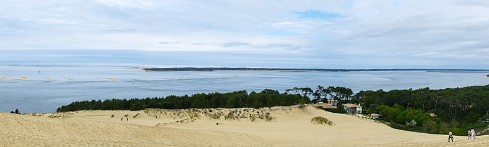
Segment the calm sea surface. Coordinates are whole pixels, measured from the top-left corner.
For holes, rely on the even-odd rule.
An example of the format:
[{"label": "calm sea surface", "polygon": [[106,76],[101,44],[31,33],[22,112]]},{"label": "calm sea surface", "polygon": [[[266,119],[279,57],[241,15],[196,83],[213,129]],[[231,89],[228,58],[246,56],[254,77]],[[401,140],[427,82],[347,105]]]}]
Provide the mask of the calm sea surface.
[{"label": "calm sea surface", "polygon": [[178,95],[215,92],[227,92],[239,90],[258,91],[268,88],[282,91],[294,87],[309,87],[313,88],[318,85],[329,86],[342,86],[351,88],[356,92],[363,90],[375,90],[382,89],[386,90],[430,87],[435,89],[489,84],[489,78],[485,78],[486,72],[463,71],[453,72],[396,71],[376,71],[340,72],[287,72],[265,71],[223,71],[201,72],[192,71],[156,72],[146,72],[142,70],[121,66],[71,66],[55,67],[45,66],[41,67],[40,66],[0,66],[0,111],[7,112],[18,108],[23,112],[48,112],[55,111],[57,107],[74,101],[98,99],[159,97],[171,95]]}]

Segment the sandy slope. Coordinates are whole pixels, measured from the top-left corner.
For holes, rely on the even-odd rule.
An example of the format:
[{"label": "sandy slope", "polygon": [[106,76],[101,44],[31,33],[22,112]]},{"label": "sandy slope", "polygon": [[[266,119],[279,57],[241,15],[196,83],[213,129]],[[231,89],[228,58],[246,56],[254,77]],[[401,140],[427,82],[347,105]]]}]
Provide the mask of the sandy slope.
[{"label": "sandy slope", "polygon": [[[335,114],[308,107],[304,110],[294,107],[275,107],[257,110],[253,109],[207,109],[185,110],[161,110],[157,109],[142,111],[84,111],[64,113],[17,115],[5,113],[0,113],[0,146],[127,146],[467,146],[489,146],[489,136],[480,136],[474,141],[467,141],[465,137],[456,137],[455,143],[446,143],[447,135],[433,135],[396,130],[370,120],[347,115]],[[323,116],[334,122],[334,126],[311,124],[310,119],[316,116]],[[234,115],[228,115],[232,110]],[[229,118],[225,119],[226,114]]]}]

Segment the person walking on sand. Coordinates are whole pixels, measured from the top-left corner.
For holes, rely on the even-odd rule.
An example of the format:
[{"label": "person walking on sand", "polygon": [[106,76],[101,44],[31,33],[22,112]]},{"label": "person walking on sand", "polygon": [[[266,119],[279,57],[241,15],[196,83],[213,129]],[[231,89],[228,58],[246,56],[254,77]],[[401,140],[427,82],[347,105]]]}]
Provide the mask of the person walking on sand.
[{"label": "person walking on sand", "polygon": [[471,131],[471,129],[468,129],[468,133],[467,131],[468,136],[468,140],[470,140],[472,136]]},{"label": "person walking on sand", "polygon": [[451,139],[452,143],[454,138],[451,131],[449,131],[448,143],[449,142],[450,142]]},{"label": "person walking on sand", "polygon": [[475,131],[472,127],[471,130],[471,134],[473,139],[475,140],[476,138],[475,139],[476,133]]}]

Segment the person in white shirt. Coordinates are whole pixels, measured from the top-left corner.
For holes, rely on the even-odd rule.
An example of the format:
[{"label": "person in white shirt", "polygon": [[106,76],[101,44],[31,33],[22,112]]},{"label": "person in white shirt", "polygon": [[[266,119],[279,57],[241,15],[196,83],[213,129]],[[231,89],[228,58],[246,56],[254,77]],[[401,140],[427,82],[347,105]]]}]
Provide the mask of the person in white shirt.
[{"label": "person in white shirt", "polygon": [[475,138],[476,134],[474,129],[472,127],[471,129],[471,134],[473,139],[475,140]]},{"label": "person in white shirt", "polygon": [[451,139],[452,143],[454,138],[451,131],[449,131],[448,143],[449,142],[450,142]]}]

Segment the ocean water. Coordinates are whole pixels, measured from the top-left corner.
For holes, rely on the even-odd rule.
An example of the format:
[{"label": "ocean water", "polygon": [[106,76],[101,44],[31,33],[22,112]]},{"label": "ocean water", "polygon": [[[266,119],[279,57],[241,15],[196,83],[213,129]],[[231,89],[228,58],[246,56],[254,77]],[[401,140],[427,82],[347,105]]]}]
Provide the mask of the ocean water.
[{"label": "ocean water", "polygon": [[382,89],[386,90],[430,87],[432,89],[437,89],[489,84],[489,78],[485,78],[486,72],[468,71],[446,72],[404,71],[366,71],[344,72],[288,72],[266,71],[205,71],[201,72],[193,71],[150,72],[125,66],[41,66],[19,65],[5,65],[0,67],[0,111],[7,112],[18,108],[23,112],[53,112],[58,107],[74,101],[98,99],[159,97],[171,95],[181,95],[198,93],[221,92],[227,92],[240,90],[259,91],[267,88],[278,90],[282,92],[289,88],[298,87],[309,87],[313,88],[318,85],[327,86],[342,86],[351,88],[356,92],[363,90],[375,90]]}]

